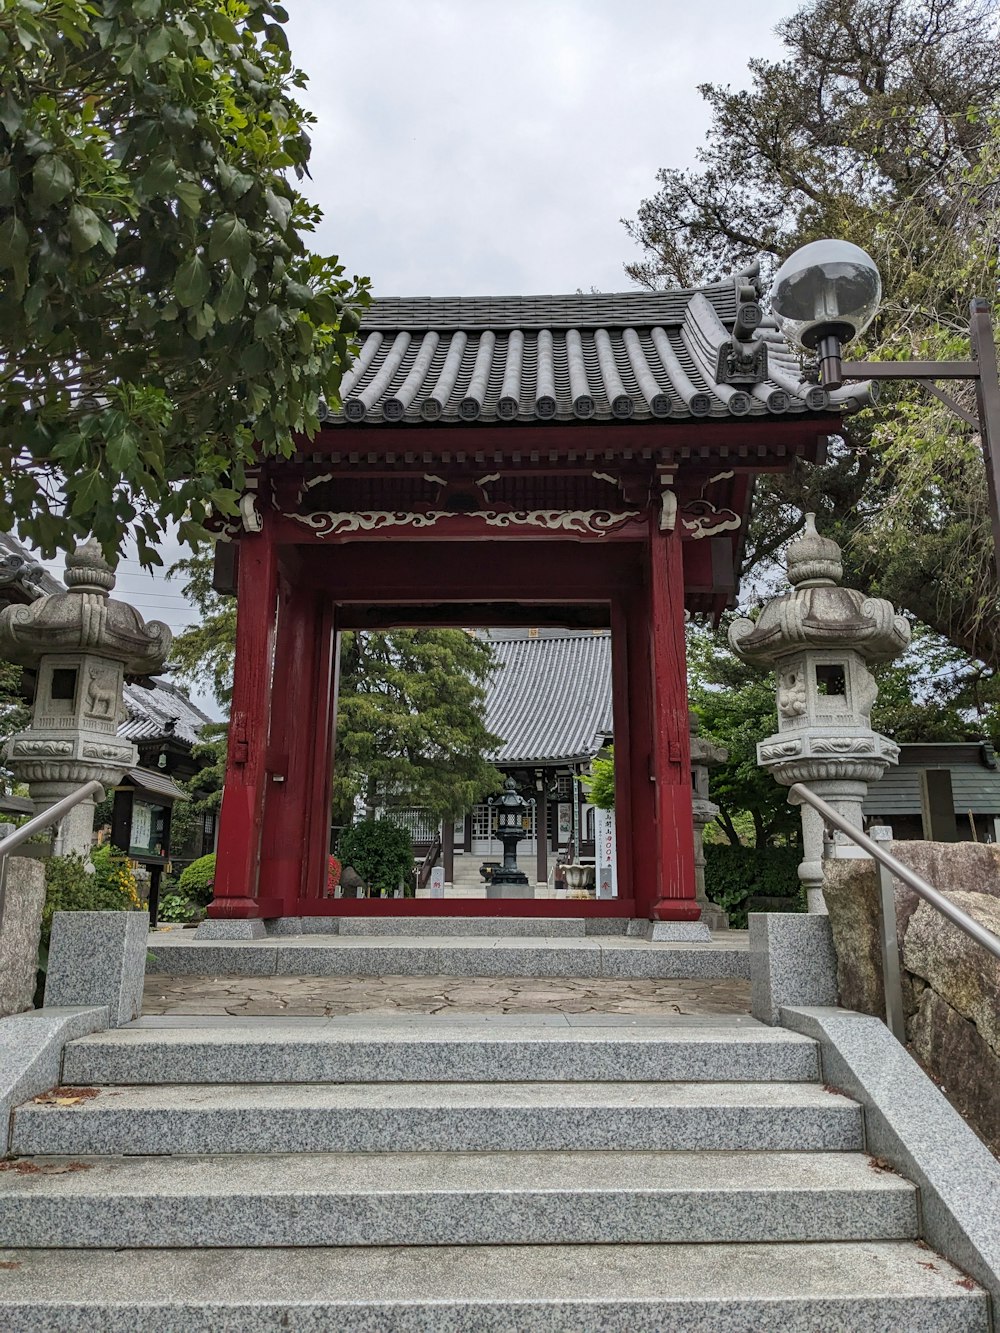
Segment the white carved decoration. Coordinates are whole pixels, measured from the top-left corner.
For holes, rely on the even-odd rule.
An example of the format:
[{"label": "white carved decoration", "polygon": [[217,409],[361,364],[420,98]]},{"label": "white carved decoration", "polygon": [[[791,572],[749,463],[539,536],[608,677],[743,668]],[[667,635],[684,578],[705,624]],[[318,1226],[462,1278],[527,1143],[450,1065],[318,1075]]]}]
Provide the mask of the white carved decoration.
[{"label": "white carved decoration", "polygon": [[244,494],[239,501],[239,507],[244,530],[249,533],[259,533],[262,529],[262,518],[256,503],[256,497],[251,494]]},{"label": "white carved decoration", "polygon": [[612,512],[604,510],[571,511],[557,510],[532,511],[482,511],[470,513],[455,513],[448,511],[409,512],[397,511],[321,512],[309,514],[295,514],[290,516],[322,536],[374,532],[393,527],[411,527],[417,530],[451,522],[479,519],[487,526],[496,528],[535,527],[550,531],[561,531],[599,536],[639,516],[639,511]]},{"label": "white carved decoration", "polygon": [[661,494],[660,501],[660,514],[659,527],[661,531],[673,532],[675,528],[678,510],[678,500],[674,491],[670,489],[664,489]]},{"label": "white carved decoration", "polygon": [[734,511],[724,508],[720,509],[707,500],[699,499],[686,503],[680,511],[682,527],[695,540],[727,531],[737,529],[741,526],[741,519]]}]

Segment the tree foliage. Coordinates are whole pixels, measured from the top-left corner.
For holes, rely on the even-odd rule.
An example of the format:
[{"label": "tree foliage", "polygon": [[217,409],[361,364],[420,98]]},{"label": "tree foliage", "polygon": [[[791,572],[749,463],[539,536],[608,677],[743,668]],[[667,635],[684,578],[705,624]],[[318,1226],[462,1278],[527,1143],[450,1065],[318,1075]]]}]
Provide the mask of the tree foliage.
[{"label": "tree foliage", "polygon": [[[357,799],[371,812],[392,805],[417,805],[442,818],[456,817],[501,785],[501,775],[483,756],[494,751],[501,741],[484,726],[485,685],[494,663],[490,644],[461,630],[437,629],[341,634],[334,796],[335,823],[350,824]],[[175,637],[171,667],[180,678],[212,690],[221,705],[228,706],[231,696],[236,627],[235,598],[217,593],[211,585],[211,557],[203,554],[181,562],[170,572],[185,575],[184,591],[201,610],[201,622]],[[197,777],[198,787],[221,791],[225,750],[217,734],[204,737],[214,763]]]},{"label": "tree foliage", "polygon": [[610,745],[606,754],[600,754],[590,761],[590,774],[582,779],[586,794],[587,801],[596,808],[606,810],[613,810],[615,805],[614,754],[614,747]]},{"label": "tree foliage", "polygon": [[757,765],[756,743],[777,730],[777,713],[773,672],[743,663],[728,647],[724,626],[718,630],[692,624],[688,632],[689,705],[699,718],[701,734],[729,752],[726,762],[710,767],[710,797],[719,807],[717,824],[731,844],[763,847],[798,837],[799,813],[787,804],[787,792]]},{"label": "tree foliage", "polygon": [[359,796],[369,811],[395,804],[422,806],[439,817],[455,818],[502,785],[501,774],[484,757],[500,745],[500,738],[489,732],[484,723],[485,685],[492,668],[492,652],[488,642],[452,628],[342,634],[335,786],[341,807]]},{"label": "tree foliage", "polygon": [[267,0],[14,0],[0,6],[0,51],[4,72],[0,103],[0,522],[50,554],[92,531],[111,556],[131,533],[143,563],[161,563],[153,545],[169,520],[196,539],[205,505],[233,514],[245,467],[257,451],[288,454],[294,432],[315,432],[322,398],[334,399],[367,293],[367,280],[347,279],[337,258],[310,254],[304,241],[320,217],[292,182],[307,173],[310,117],[294,99],[305,78],[292,63],[283,27],[287,11]]},{"label": "tree foliage", "polygon": [[412,844],[408,831],[387,818],[370,818],[358,822],[342,831],[338,844],[338,850],[341,862],[355,870],[367,888],[377,896],[383,893],[391,896],[400,885],[405,890],[412,889],[414,864]]},{"label": "tree foliage", "polygon": [[7,740],[26,725],[31,714],[23,699],[21,685],[23,672],[21,667],[0,659],[0,793],[7,793],[13,784],[12,772],[4,766],[4,760]]},{"label": "tree foliage", "polygon": [[[645,252],[628,273],[648,285],[698,284],[762,258],[765,277],[792,249],[825,235],[842,236],[869,249],[882,271],[885,297],[880,316],[855,354],[876,359],[967,359],[969,298],[990,297],[999,321],[1000,176],[1000,10],[989,0],[811,0],[778,27],[786,55],[779,61],[752,60],[748,90],[702,85],[713,119],[696,171],[661,170],[656,194],[643,202],[628,230]],[[880,405],[851,419],[825,467],[800,466],[790,475],[761,483],[745,569],[769,562],[801,525],[803,512],[816,510],[823,530],[843,543],[850,582],[894,601],[951,642],[995,667],[1000,666],[1000,622],[980,442],[976,431],[923,389],[903,382],[886,390]],[[971,388],[952,387],[961,407],[975,412]]]}]

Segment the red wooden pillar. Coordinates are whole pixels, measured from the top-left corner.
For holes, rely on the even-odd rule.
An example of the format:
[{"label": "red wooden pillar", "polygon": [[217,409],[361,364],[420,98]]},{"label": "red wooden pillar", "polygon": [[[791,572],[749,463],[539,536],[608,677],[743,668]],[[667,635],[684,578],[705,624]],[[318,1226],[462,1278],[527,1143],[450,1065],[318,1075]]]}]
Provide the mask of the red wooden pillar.
[{"label": "red wooden pillar", "polygon": [[324,651],[321,632],[325,617],[321,595],[295,578],[282,575],[279,581],[277,631],[274,674],[275,687],[266,764],[266,780],[260,880],[263,893],[281,899],[283,915],[296,915],[300,896],[317,896],[321,882],[315,862],[307,866],[308,830],[315,763],[329,762],[325,745],[317,730],[317,720],[329,706],[322,694],[329,691],[329,647]]},{"label": "red wooden pillar", "polygon": [[653,907],[653,919],[669,921],[697,921],[701,912],[696,902],[689,722],[687,697],[683,567],[680,530],[660,531],[657,515],[650,521],[649,552],[649,654],[653,691],[652,776],[654,780],[655,826],[657,850],[657,897]]},{"label": "red wooden pillar", "polygon": [[615,759],[615,813],[619,898],[634,900],[636,918],[651,917],[657,894],[655,815],[653,795],[651,744],[653,707],[649,647],[649,603],[644,589],[635,589],[612,600],[612,677]]},{"label": "red wooden pillar", "polygon": [[304,900],[317,899],[325,894],[330,843],[333,759],[335,743],[338,661],[334,608],[328,597],[321,595],[317,609],[316,628],[316,672],[311,723],[313,734],[305,829],[305,842],[301,863],[300,897]]},{"label": "red wooden pillar", "polygon": [[207,911],[211,918],[252,918],[277,915],[277,900],[259,898],[258,872],[266,775],[266,755],[270,714],[277,580],[277,553],[266,517],[260,533],[247,533],[241,538],[238,580],[236,648],[225,783],[221,807],[214,898]]}]

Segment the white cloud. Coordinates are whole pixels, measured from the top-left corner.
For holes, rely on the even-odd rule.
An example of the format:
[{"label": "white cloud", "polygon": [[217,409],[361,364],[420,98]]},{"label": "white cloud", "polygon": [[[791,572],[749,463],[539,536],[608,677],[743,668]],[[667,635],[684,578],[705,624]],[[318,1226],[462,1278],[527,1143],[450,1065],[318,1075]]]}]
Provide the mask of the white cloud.
[{"label": "white cloud", "polygon": [[316,244],[341,255],[350,270],[369,273],[377,293],[439,295],[620,289],[627,285],[621,266],[633,253],[620,223],[653,188],[658,167],[689,165],[708,125],[707,110],[696,89],[701,81],[746,84],[748,57],[777,55],[773,26],[798,6],[785,0],[763,0],[755,5],[719,0],[709,8],[652,0],[436,0],[428,4],[406,0],[293,0],[289,32],[295,58],[312,81],[304,99],[318,117],[308,192],[327,214]]}]

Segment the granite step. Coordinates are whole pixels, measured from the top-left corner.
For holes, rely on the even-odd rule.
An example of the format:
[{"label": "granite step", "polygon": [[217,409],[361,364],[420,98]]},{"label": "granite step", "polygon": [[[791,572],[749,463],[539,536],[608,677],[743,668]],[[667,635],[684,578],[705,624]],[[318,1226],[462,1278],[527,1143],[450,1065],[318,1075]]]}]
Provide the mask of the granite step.
[{"label": "granite step", "polygon": [[202,1028],[124,1028],[96,1034],[69,1044],[64,1054],[63,1081],[70,1084],[353,1083],[404,1081],[438,1082],[599,1081],[806,1081],[819,1079],[818,1049],[814,1041],[780,1028],[583,1028],[534,1026],[526,1019],[523,1027],[485,1022],[453,1023],[444,1018],[432,1025],[400,1019],[390,1024],[321,1025],[313,1029],[275,1025],[256,1031],[219,1026]]},{"label": "granite step", "polygon": [[918,1236],[916,1191],[913,1185],[856,1153],[636,1152],[577,1152],[533,1153],[401,1153],[85,1158],[68,1171],[63,1158],[34,1158],[0,1174],[0,1246],[90,1248],[539,1244],[704,1243],[908,1239]]},{"label": "granite step", "polygon": [[257,940],[194,939],[191,931],[168,930],[150,934],[147,972],[174,975],[426,976],[529,977],[561,977],[639,979],[674,978],[696,979],[749,978],[750,957],[745,932],[723,932],[708,942],[654,942],[618,935],[567,937],[443,936],[277,935]]},{"label": "granite step", "polygon": [[716,1333],[816,1333],[817,1329],[858,1333],[987,1333],[990,1318],[987,1295],[945,1260],[911,1241],[825,1244],[719,1245],[282,1248],[210,1250],[1,1250],[0,1320],[9,1333],[73,1329],[75,1333],[187,1333],[226,1329],[249,1333],[285,1327],[304,1333],[415,1333],[419,1330],[538,1333],[656,1333],[712,1330]]},{"label": "granite step", "polygon": [[861,1106],[814,1083],[427,1083],[96,1087],[85,1089],[74,1102],[72,1088],[21,1106],[13,1115],[11,1151],[16,1155],[126,1155],[383,1151],[389,1146],[403,1152],[661,1149],[856,1151],[863,1149]]},{"label": "granite step", "polygon": [[[356,916],[323,919],[333,923],[335,932],[344,937],[424,937],[431,935],[440,938],[470,937],[539,938],[585,938],[588,934],[588,921],[584,918],[511,917],[486,916],[476,917],[412,917]],[[627,921],[612,921],[615,933],[625,935]],[[281,934],[290,933],[282,926]]]}]

